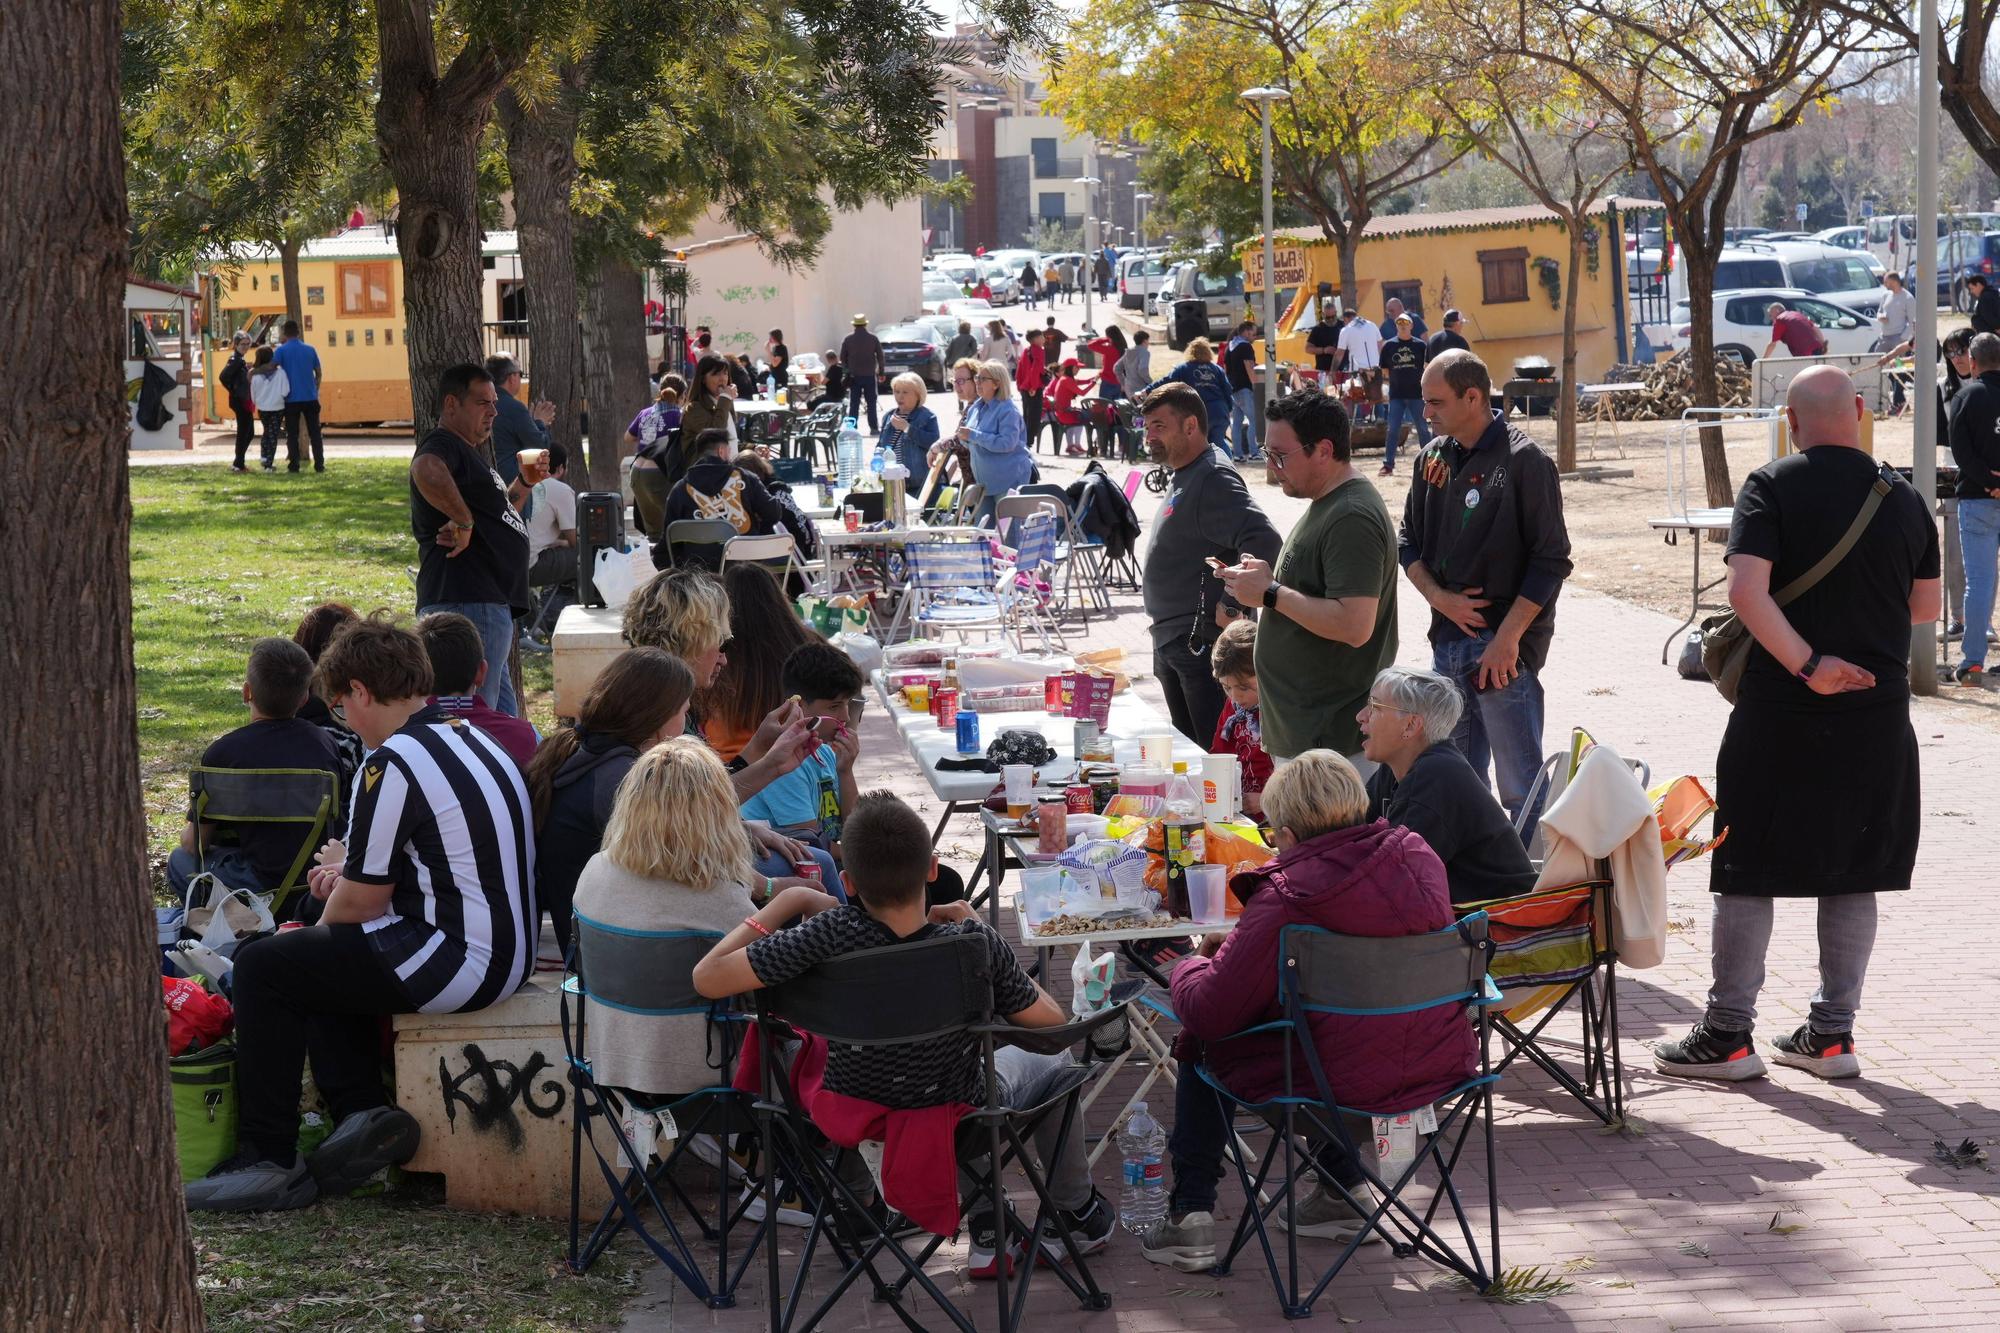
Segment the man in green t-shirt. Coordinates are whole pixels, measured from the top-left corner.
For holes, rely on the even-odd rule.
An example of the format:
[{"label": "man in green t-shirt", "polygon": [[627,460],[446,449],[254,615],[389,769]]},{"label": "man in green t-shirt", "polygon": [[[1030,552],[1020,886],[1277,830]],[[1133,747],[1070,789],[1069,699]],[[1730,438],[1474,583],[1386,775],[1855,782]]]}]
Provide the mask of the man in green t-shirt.
[{"label": "man in green t-shirt", "polygon": [[1235,598],[1244,605],[1265,607],[1256,638],[1255,667],[1262,704],[1262,737],[1265,750],[1279,761],[1322,747],[1349,757],[1365,777],[1374,766],[1362,756],[1357,715],[1378,672],[1396,658],[1397,547],[1394,528],[1379,491],[1350,465],[1349,417],[1335,399],[1313,390],[1267,403],[1266,455],[1285,493],[1312,502],[1285,542],[1275,567],[1251,556],[1220,575]]}]

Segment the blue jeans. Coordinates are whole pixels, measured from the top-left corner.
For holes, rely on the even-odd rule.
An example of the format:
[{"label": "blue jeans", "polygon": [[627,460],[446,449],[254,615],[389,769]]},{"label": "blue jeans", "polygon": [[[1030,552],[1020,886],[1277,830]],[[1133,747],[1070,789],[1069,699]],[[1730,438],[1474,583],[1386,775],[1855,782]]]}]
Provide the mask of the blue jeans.
[{"label": "blue jeans", "polygon": [[487,705],[504,714],[521,716],[521,710],[515,696],[509,663],[516,632],[514,616],[511,607],[503,603],[445,602],[418,607],[418,617],[435,612],[455,612],[468,618],[479,631],[485,653],[486,677],[478,692]]},{"label": "blue jeans", "polygon": [[1255,411],[1255,390],[1246,388],[1233,390],[1231,397],[1230,430],[1235,442],[1233,456],[1240,461],[1259,457],[1260,449],[1257,434]]},{"label": "blue jeans", "polygon": [[869,433],[879,434],[878,406],[879,390],[879,379],[873,374],[862,376],[851,376],[849,381],[847,415],[859,421],[864,407]]},{"label": "blue jeans", "polygon": [[[1168,1140],[1168,1154],[1174,1170],[1169,1200],[1169,1215],[1179,1217],[1190,1211],[1213,1212],[1217,1198],[1217,1185],[1224,1172],[1224,1156],[1232,1120],[1218,1092],[1196,1074],[1191,1063],[1184,1064],[1176,1085],[1174,1119]],[[1316,1149],[1313,1164],[1320,1174],[1353,1189],[1365,1178],[1343,1147],[1329,1138]],[[1302,1061],[1296,1058],[1295,1078],[1308,1097],[1312,1083]]]},{"label": "blue jeans", "polygon": [[[823,890],[843,902],[847,901],[845,889],[840,879],[838,869],[831,854],[807,843],[807,852],[819,866]],[[768,852],[753,862],[753,870],[756,875],[777,878],[794,876],[798,873],[794,865],[779,852]]]},{"label": "blue jeans", "polygon": [[1965,580],[1963,619],[1962,664],[1984,666],[1995,598],[1996,565],[2000,563],[2000,500],[1967,498],[1958,500],[1958,524]]},{"label": "blue jeans", "polygon": [[[1490,760],[1500,802],[1519,825],[1522,809],[1543,760],[1542,741],[1545,696],[1535,673],[1525,668],[1505,687],[1480,691],[1477,687],[1479,658],[1494,636],[1489,629],[1474,639],[1460,639],[1434,645],[1434,668],[1458,683],[1466,705],[1451,739],[1475,770],[1486,780]],[[1539,817],[1539,802],[1520,829],[1524,844],[1532,840]]]},{"label": "blue jeans", "polygon": [[1419,448],[1429,443],[1432,434],[1423,414],[1422,399],[1389,398],[1386,404],[1387,433],[1383,466],[1384,472],[1393,471],[1397,446],[1403,425],[1407,422],[1415,429]]}]

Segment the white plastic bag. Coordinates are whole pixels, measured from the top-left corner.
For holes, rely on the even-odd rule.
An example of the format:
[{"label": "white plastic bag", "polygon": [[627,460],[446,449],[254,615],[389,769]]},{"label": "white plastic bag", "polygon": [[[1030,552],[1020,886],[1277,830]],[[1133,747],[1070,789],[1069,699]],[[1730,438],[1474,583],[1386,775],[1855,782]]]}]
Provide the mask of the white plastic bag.
[{"label": "white plastic bag", "polygon": [[834,635],[831,640],[832,644],[843,651],[865,675],[883,667],[883,653],[879,642],[867,634],[850,631],[844,631]]},{"label": "white plastic bag", "polygon": [[186,902],[186,929],[198,932],[200,944],[225,958],[233,958],[233,952],[242,939],[273,931],[276,923],[267,896],[246,888],[230,888],[212,873],[202,873],[190,879]]},{"label": "white plastic bag", "polygon": [[593,581],[608,610],[623,608],[637,588],[655,575],[650,554],[642,544],[621,550],[604,548],[596,552]]},{"label": "white plastic bag", "polygon": [[1115,973],[1116,953],[1109,950],[1093,955],[1086,940],[1080,946],[1072,965],[1072,1015],[1078,1019],[1090,1017],[1107,1007]]}]

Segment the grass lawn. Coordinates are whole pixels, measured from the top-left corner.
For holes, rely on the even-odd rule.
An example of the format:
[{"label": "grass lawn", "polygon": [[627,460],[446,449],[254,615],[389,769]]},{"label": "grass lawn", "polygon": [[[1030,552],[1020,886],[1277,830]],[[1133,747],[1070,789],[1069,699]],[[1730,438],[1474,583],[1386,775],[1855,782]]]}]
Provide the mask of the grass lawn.
[{"label": "grass lawn", "polygon": [[[343,600],[365,614],[379,606],[410,614],[414,589],[408,573],[417,556],[409,528],[407,465],[397,459],[336,461],[326,474],[231,474],[224,465],[134,467],[132,561],[140,751],[152,860],[159,865],[178,840],[186,803],[186,773],[212,739],[248,720],[240,689],[249,648],[259,637],[291,635],[304,611],[325,600]],[[546,732],[551,720],[549,660],[531,655],[522,659],[530,718]]]},{"label": "grass lawn", "polygon": [[[291,635],[302,612],[324,600],[342,600],[360,609],[414,610],[406,464],[395,459],[336,462],[326,475],[232,474],[223,466],[149,466],[132,469],[134,621],[140,748],[152,859],[157,867],[177,842],[185,811],[186,772],[213,738],[248,720],[240,689],[248,649],[259,637]],[[598,1328],[613,1321],[630,1292],[629,1268],[614,1251],[583,1280],[563,1269],[564,1226],[554,1221],[473,1216],[398,1197],[333,1201],[293,1213],[247,1218],[195,1218],[200,1280],[211,1327],[220,1330],[474,1330],[478,1333],[529,1333]],[[530,715],[545,732],[551,722],[548,659],[524,658]]]}]

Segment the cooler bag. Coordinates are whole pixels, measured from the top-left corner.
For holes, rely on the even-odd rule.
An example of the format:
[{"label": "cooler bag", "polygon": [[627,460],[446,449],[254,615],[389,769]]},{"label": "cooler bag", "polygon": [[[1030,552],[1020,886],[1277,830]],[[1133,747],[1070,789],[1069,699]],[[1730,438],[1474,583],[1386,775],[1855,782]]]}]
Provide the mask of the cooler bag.
[{"label": "cooler bag", "polygon": [[236,1080],[236,1049],[232,1040],[223,1040],[199,1051],[170,1059],[170,1076],[178,1155],[183,1182],[200,1179],[236,1151],[238,1112]]}]

